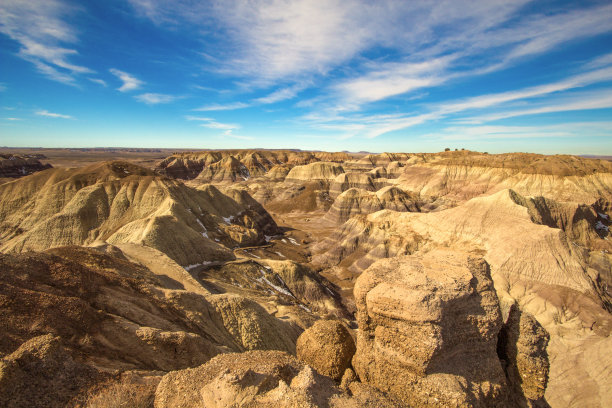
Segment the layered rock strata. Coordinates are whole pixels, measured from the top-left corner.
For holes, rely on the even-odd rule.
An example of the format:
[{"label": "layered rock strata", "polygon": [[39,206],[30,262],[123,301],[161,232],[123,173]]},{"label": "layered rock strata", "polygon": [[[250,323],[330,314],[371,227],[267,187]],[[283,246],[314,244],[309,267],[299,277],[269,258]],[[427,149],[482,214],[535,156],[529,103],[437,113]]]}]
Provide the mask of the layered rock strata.
[{"label": "layered rock strata", "polygon": [[441,406],[452,407],[475,406],[482,407],[503,406],[508,398],[506,379],[496,351],[498,334],[502,324],[500,310],[487,263],[481,258],[455,252],[435,251],[423,255],[393,258],[375,263],[360,276],[355,287],[359,331],[357,337],[357,351],[353,360],[353,365],[360,379],[392,394],[411,407],[426,407]]}]

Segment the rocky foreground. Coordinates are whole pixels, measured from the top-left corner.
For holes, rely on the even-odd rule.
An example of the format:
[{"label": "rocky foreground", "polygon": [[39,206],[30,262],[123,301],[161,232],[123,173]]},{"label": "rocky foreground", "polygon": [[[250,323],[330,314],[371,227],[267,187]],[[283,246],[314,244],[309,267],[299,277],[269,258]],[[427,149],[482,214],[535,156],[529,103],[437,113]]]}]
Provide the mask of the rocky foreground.
[{"label": "rocky foreground", "polygon": [[249,407],[271,406],[310,407],[605,407],[612,398],[612,292],[612,264],[609,231],[612,202],[612,163],[575,157],[520,154],[492,155],[463,151],[434,154],[390,154],[355,156],[345,153],[240,150],[176,154],[160,162],[155,172],[121,160],[74,169],[46,169],[0,186],[0,407],[62,406]]}]

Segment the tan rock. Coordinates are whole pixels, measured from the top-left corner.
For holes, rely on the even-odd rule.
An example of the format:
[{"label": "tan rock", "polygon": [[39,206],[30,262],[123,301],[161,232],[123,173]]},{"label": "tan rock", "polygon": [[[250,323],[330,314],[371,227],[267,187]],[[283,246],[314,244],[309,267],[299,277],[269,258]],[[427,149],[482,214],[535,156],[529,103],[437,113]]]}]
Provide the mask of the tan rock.
[{"label": "tan rock", "polygon": [[303,181],[322,180],[331,181],[339,174],[343,173],[344,171],[343,167],[339,164],[331,162],[315,162],[309,164],[292,168],[286,177],[285,181]]},{"label": "tan rock", "polygon": [[549,336],[545,329],[528,313],[520,311],[516,305],[512,305],[509,311],[507,319],[500,333],[500,338],[498,346],[498,352],[504,365],[509,384],[513,388],[515,401],[518,406],[539,407],[547,406],[544,396],[548,380],[549,366],[547,348]]},{"label": "tan rock", "polygon": [[70,354],[62,347],[60,338],[52,335],[48,334],[33,338],[22,344],[16,351],[0,359],[0,406],[7,408],[36,407],[64,407],[75,397],[97,381],[105,377],[95,369],[74,360]]},{"label": "tan rock", "polygon": [[352,363],[361,380],[393,395],[412,407],[439,406],[493,406],[503,404],[507,396],[505,376],[496,353],[497,336],[501,326],[500,310],[487,265],[484,259],[461,253],[440,250],[417,256],[399,257],[376,262],[360,276],[355,287],[355,295],[358,311],[357,317],[359,326],[357,350]]},{"label": "tan rock", "polygon": [[299,408],[309,408],[328,407],[332,408],[389,407],[402,406],[379,391],[365,384],[351,382],[350,394],[338,388],[335,382],[330,378],[319,374],[309,366],[305,365],[286,353],[274,351],[250,351],[245,353],[220,355],[200,367],[171,372],[164,376],[158,386],[155,398],[155,408],[223,408],[227,407],[270,408],[286,407]]},{"label": "tan rock", "polygon": [[337,381],[341,380],[344,373],[350,367],[351,361],[356,349],[353,339],[348,330],[343,324],[338,321],[330,320],[320,320],[302,334],[298,339],[296,346],[297,358],[303,362],[313,367],[320,373],[330,377]]}]

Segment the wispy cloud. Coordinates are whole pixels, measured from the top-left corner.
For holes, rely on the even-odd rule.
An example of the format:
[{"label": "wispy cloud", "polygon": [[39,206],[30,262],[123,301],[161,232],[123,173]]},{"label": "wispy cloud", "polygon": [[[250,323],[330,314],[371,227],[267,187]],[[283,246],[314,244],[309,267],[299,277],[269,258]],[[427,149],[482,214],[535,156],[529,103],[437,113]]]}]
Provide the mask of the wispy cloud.
[{"label": "wispy cloud", "polygon": [[575,111],[612,108],[612,89],[603,89],[575,94],[553,101],[541,102],[527,109],[512,109],[485,115],[470,117],[461,120],[462,123],[480,124],[508,118],[549,113]]},{"label": "wispy cloud", "polygon": [[[323,129],[333,126],[339,127],[358,124],[362,127],[354,127],[356,134],[369,138],[374,138],[390,132],[408,128],[428,122],[452,117],[455,121],[467,124],[480,124],[501,119],[519,116],[576,110],[599,109],[612,107],[612,91],[608,89],[590,91],[577,96],[567,96],[567,92],[612,80],[612,65],[601,68],[586,71],[555,82],[511,91],[476,96],[459,100],[426,105],[424,112],[416,114],[402,113],[391,115],[371,115],[351,114],[340,109],[332,109],[326,114],[309,114],[302,118],[316,128]],[[485,111],[496,107],[497,112],[475,116],[472,112],[468,117],[456,117],[467,112]],[[506,108],[513,103],[522,103],[520,108],[512,107]],[[552,101],[541,99],[552,95],[557,99]],[[593,64],[587,63],[582,68],[590,67]]]},{"label": "wispy cloud", "polygon": [[349,101],[357,105],[387,98],[391,96],[400,95],[417,89],[441,84],[446,80],[441,74],[449,65],[455,57],[451,55],[427,61],[416,63],[409,62],[405,63],[393,62],[378,64],[368,64],[370,69],[368,73],[362,76],[342,81],[333,87],[334,91],[338,92],[345,101]]},{"label": "wispy cloud", "polygon": [[88,80],[94,83],[96,83],[102,86],[106,87],[108,86],[106,82],[107,81],[101,80],[103,79],[93,78],[88,78]]},{"label": "wispy cloud", "polygon": [[5,0],[0,5],[0,32],[22,45],[18,55],[24,59],[32,62],[39,71],[51,79],[71,85],[75,85],[75,74],[91,73],[93,71],[87,67],[70,62],[70,58],[77,56],[78,52],[72,48],[66,48],[61,44],[74,44],[78,42],[78,37],[70,25],[64,20],[76,13],[76,8],[70,7],[58,0],[30,0],[26,1],[12,0]]},{"label": "wispy cloud", "polygon": [[23,120],[21,118],[11,117],[6,117],[8,118],[4,118],[4,120],[11,121],[19,121]]},{"label": "wispy cloud", "polygon": [[241,109],[246,108],[252,106],[246,103],[240,102],[233,102],[235,103],[221,104],[215,104],[203,106],[192,110],[196,111],[221,111]]},{"label": "wispy cloud", "polygon": [[153,93],[147,93],[139,95],[135,96],[135,100],[136,99],[141,102],[152,105],[157,104],[163,104],[172,102],[180,98],[177,96],[163,94]]},{"label": "wispy cloud", "polygon": [[510,139],[555,138],[583,137],[586,131],[590,137],[595,137],[608,138],[612,129],[612,122],[608,121],[601,122],[576,122],[562,123],[553,125],[535,126],[468,126],[448,127],[439,132],[422,135],[422,138],[436,139],[440,140],[453,141],[488,140],[503,139]]},{"label": "wispy cloud", "polygon": [[271,104],[295,98],[299,93],[301,91],[306,88],[306,84],[299,83],[292,86],[284,88],[279,89],[273,92],[266,96],[255,99],[254,102],[260,104]]},{"label": "wispy cloud", "polygon": [[595,83],[612,80],[612,67],[605,68],[580,74],[557,82],[541,85],[520,90],[479,96],[466,99],[462,101],[446,103],[439,106],[437,109],[441,114],[446,114],[465,111],[472,109],[480,109],[494,106],[513,101],[528,99],[559,92],[582,87]]},{"label": "wispy cloud", "polygon": [[46,110],[40,110],[35,112],[36,114],[37,115],[47,117],[55,118],[70,119],[74,119],[74,116],[62,114],[50,112]]},{"label": "wispy cloud", "polygon": [[185,116],[185,119],[191,121],[206,122],[199,125],[200,126],[213,129],[229,130],[229,131],[238,129],[242,126],[235,124],[229,124],[217,122],[214,118],[202,117],[193,116],[187,115],[189,116]]},{"label": "wispy cloud", "polygon": [[121,92],[125,92],[137,89],[141,87],[145,83],[132,75],[120,70],[112,68],[109,71],[124,83],[117,89]]},{"label": "wispy cloud", "polygon": [[5,84],[1,83],[0,84],[0,92],[3,92],[7,90],[7,88]]},{"label": "wispy cloud", "polygon": [[240,128],[240,126],[235,124],[228,124],[211,121],[212,122],[205,123],[200,125],[200,126],[209,128],[213,129],[217,129],[229,131],[235,130]]}]

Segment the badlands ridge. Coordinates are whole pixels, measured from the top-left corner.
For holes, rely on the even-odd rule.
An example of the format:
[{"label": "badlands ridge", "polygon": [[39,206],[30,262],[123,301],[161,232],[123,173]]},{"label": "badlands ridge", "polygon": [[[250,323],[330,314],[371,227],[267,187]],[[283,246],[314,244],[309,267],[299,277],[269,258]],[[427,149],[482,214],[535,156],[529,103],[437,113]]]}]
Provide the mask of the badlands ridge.
[{"label": "badlands ridge", "polygon": [[462,150],[430,154],[359,154],[293,151],[230,150],[174,153],[147,169],[128,161],[108,161],[75,168],[45,166],[37,158],[3,157],[0,201],[0,407],[119,406],[200,407],[606,407],[612,399],[612,244],[608,237],[612,207],[612,162],[571,156],[548,156],[520,153],[493,155]]}]

